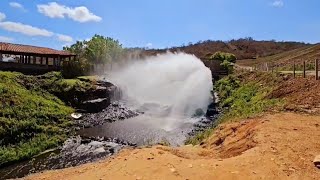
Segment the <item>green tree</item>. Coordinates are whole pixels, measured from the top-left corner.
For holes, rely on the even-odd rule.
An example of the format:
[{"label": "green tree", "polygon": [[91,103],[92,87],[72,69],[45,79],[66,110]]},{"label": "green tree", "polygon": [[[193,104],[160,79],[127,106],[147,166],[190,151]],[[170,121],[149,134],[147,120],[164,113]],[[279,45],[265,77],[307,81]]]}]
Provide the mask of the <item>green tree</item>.
[{"label": "green tree", "polygon": [[123,50],[122,46],[119,42],[118,40],[115,40],[109,37],[103,37],[105,36],[95,34],[90,40],[78,41],[74,44],[69,47],[64,47],[64,50],[66,50],[76,54],[79,58],[80,59],[85,58],[89,63],[94,64],[104,64],[109,63],[113,60],[115,60],[119,59]]},{"label": "green tree", "polygon": [[228,71],[230,74],[233,70],[234,63],[236,62],[236,57],[235,55],[231,53],[227,53],[218,51],[217,53],[216,51],[216,53],[212,55],[210,59],[213,60],[218,60],[222,63],[220,65],[228,70]]},{"label": "green tree", "polygon": [[74,45],[64,47],[63,49],[70,52],[77,54],[77,58],[70,62],[65,63],[63,68],[63,72],[64,76],[72,77],[72,76],[88,74],[90,70],[93,65],[101,65],[110,63],[115,60],[119,60],[123,52],[122,46],[117,39],[115,40],[109,37],[103,37],[105,36],[95,34],[90,40],[78,41]]}]

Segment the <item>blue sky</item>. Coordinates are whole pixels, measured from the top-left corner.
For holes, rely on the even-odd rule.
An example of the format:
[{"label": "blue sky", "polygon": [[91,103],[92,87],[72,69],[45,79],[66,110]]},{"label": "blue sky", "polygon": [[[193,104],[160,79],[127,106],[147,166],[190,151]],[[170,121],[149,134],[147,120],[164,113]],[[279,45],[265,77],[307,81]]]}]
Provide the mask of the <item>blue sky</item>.
[{"label": "blue sky", "polygon": [[313,43],[320,42],[320,0],[298,0],[69,0],[65,1],[59,0],[54,1],[40,0],[0,0],[0,41],[6,41],[17,43],[44,46],[60,49],[65,45],[71,44],[77,40],[87,39],[96,33],[117,39],[126,47],[146,47],[161,48],[175,46],[201,40],[229,40],[234,38],[249,37],[260,40],[282,40],[301,41]]}]

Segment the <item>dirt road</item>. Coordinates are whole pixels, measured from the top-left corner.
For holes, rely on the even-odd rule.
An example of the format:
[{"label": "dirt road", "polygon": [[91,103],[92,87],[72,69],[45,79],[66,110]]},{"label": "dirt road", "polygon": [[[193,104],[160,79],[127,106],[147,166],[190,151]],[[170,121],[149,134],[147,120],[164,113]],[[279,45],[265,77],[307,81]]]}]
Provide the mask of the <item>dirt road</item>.
[{"label": "dirt road", "polygon": [[177,179],[189,180],[198,179],[204,180],[221,179],[307,179],[320,179],[320,170],[315,167],[312,162],[315,156],[320,154],[320,116],[312,116],[289,113],[279,113],[281,114],[267,115],[261,117],[223,125],[217,130],[213,136],[200,146],[187,146],[176,148],[157,146],[150,148],[145,148],[129,150],[124,150],[118,155],[112,159],[108,159],[98,162],[84,165],[77,167],[35,174],[25,178],[31,180],[82,179],[154,179],[166,179],[164,180]]}]

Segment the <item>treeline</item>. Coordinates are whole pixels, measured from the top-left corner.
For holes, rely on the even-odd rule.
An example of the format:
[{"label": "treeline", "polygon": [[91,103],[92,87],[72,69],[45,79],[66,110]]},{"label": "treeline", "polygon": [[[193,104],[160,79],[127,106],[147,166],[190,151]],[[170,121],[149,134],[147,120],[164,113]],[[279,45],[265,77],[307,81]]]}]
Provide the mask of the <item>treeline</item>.
[{"label": "treeline", "polygon": [[200,58],[209,58],[217,52],[231,53],[235,55],[237,60],[246,59],[254,59],[273,55],[299,48],[310,46],[310,44],[299,42],[278,42],[273,40],[267,41],[258,41],[251,38],[242,38],[237,40],[223,41],[214,41],[210,40],[204,41],[200,41],[196,43],[191,43],[177,47],[161,49],[128,48],[123,48],[119,41],[112,38],[99,35],[96,34],[89,40],[78,41],[74,44],[70,46],[64,47],[64,50],[77,54],[77,57],[75,61],[66,62],[63,67],[63,72],[64,77],[69,78],[89,74],[93,71],[93,67],[100,68],[100,69],[113,62],[118,62],[127,58],[133,54],[138,55],[138,57],[152,56],[169,51],[176,52],[180,51],[195,55]]},{"label": "treeline", "polygon": [[204,58],[205,57],[210,56],[216,52],[220,51],[235,54],[238,60],[245,59],[253,59],[272,55],[299,48],[311,45],[301,42],[278,42],[274,40],[266,41],[258,41],[251,38],[241,38],[241,39],[226,41],[216,41],[210,40],[204,41],[200,41],[196,43],[190,43],[187,45],[183,45],[179,47],[175,47],[162,49],[147,49],[142,53],[146,56],[155,55],[159,53],[163,53],[167,51],[173,51],[171,52],[182,51],[191,54],[193,54],[200,58]]}]

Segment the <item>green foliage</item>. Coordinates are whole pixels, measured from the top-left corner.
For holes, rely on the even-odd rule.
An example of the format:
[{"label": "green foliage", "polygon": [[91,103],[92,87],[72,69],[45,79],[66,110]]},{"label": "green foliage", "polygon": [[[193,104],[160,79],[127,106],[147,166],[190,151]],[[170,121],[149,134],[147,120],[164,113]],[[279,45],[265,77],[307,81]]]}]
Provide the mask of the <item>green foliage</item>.
[{"label": "green foliage", "polygon": [[61,70],[63,77],[68,78],[74,78],[80,76],[81,76],[89,74],[92,66],[88,61],[87,59],[83,58],[76,58],[75,60],[65,61],[63,62],[62,71]]},{"label": "green foliage", "polygon": [[112,61],[120,59],[120,57],[123,51],[122,45],[118,41],[108,37],[101,36],[96,34],[89,41],[83,40],[85,41],[78,41],[74,44],[69,47],[67,46],[62,49],[77,54],[77,58],[73,60],[67,61],[64,62],[62,70],[63,76],[66,78],[73,78],[79,76],[88,75],[92,71],[93,65],[98,64],[107,64],[112,62]]},{"label": "green foliage", "polygon": [[216,53],[212,55],[210,59],[213,60],[217,60],[221,62],[221,66],[228,70],[229,74],[233,72],[233,65],[236,61],[236,56],[234,54],[222,52],[219,51],[217,52]]},{"label": "green foliage", "polygon": [[219,51],[212,55],[212,57],[210,59],[214,60],[218,60],[222,62],[226,60],[227,61],[233,63],[237,62],[236,61],[236,56],[234,54],[222,52]]},{"label": "green foliage", "polygon": [[268,74],[264,73],[257,73],[253,75],[252,79],[249,79],[253,74],[247,73],[242,74],[230,75],[216,82],[214,86],[214,91],[218,93],[220,101],[219,104],[223,111],[223,112],[212,128],[210,128],[203,132],[198,134],[194,137],[187,140],[186,143],[195,145],[200,143],[211,135],[217,125],[223,122],[234,120],[238,120],[242,118],[248,118],[273,108],[279,107],[283,104],[282,100],[269,98],[273,90],[279,82],[277,75]]},{"label": "green foliage", "polygon": [[69,117],[73,110],[74,109],[68,107],[59,99],[51,94],[45,89],[38,85],[41,81],[52,85],[55,82],[61,78],[61,73],[52,73],[44,75],[38,79],[32,76],[26,76],[18,73],[4,72],[0,72],[0,166],[4,164],[23,159],[29,158],[47,149],[55,146],[66,138],[67,129],[72,123]]},{"label": "green foliage", "polygon": [[202,132],[198,133],[193,137],[189,138],[185,141],[185,144],[190,144],[195,145],[199,144],[204,140],[210,137],[210,136],[213,132],[215,127],[214,125],[213,127],[209,128]]},{"label": "green foliage", "polygon": [[85,59],[87,60],[89,64],[103,64],[110,63],[111,61],[119,58],[123,49],[122,50],[122,46],[118,41],[113,39],[109,37],[105,37],[100,35],[95,34],[89,41],[78,41],[74,44],[69,47],[64,47],[64,51],[65,50],[78,54],[79,59]]},{"label": "green foliage", "polygon": [[[273,107],[281,104],[279,99],[270,99],[269,96],[272,92],[276,85],[278,80],[276,76],[268,73],[257,73],[252,80],[246,80],[246,78],[250,77],[250,73],[246,73],[237,76],[233,75],[230,75],[222,79],[215,83],[214,90],[219,94],[220,100],[220,106],[223,108],[227,108],[221,117],[221,121],[232,119],[247,118],[255,115],[260,113]],[[239,76],[242,78],[240,80]]]}]

